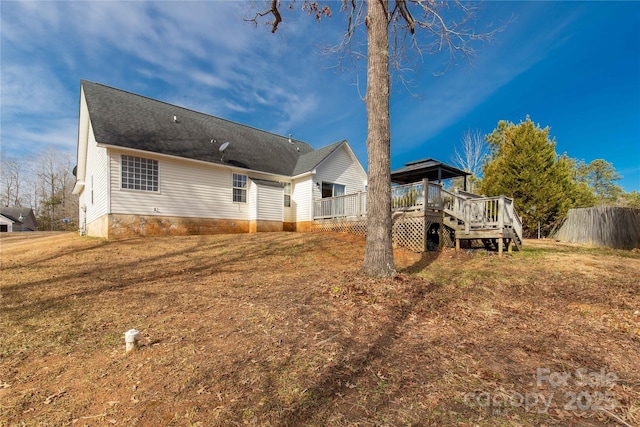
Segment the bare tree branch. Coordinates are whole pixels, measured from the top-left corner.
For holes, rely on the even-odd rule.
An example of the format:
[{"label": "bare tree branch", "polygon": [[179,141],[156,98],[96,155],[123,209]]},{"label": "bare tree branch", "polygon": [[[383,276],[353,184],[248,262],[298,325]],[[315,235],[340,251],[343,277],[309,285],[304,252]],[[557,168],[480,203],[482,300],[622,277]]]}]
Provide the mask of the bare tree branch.
[{"label": "bare tree branch", "polygon": [[262,12],[256,12],[254,18],[243,18],[247,22],[253,22],[253,24],[257,26],[259,18],[264,17],[268,15],[272,15],[274,19],[273,22],[268,21],[267,23],[272,25],[271,33],[275,33],[278,29],[278,25],[282,22],[282,18],[278,8],[279,6],[279,0],[271,0],[271,4],[269,9]]},{"label": "bare tree branch", "polygon": [[461,145],[461,150],[455,147],[451,160],[455,166],[463,170],[472,174],[470,182],[471,187],[469,191],[473,192],[482,170],[483,165],[489,152],[488,145],[479,129],[469,130],[464,132],[460,141]]}]

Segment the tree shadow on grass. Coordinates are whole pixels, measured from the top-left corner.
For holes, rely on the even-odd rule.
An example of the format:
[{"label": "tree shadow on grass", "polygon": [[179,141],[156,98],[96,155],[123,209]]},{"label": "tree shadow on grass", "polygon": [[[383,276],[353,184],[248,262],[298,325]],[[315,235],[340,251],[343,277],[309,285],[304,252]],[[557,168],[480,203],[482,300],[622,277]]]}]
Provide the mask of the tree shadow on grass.
[{"label": "tree shadow on grass", "polygon": [[[363,298],[373,298],[377,295],[385,299],[384,305],[390,306],[384,321],[364,341],[357,339],[363,335],[350,336],[342,329],[344,325],[329,321],[330,315],[326,313],[327,317],[315,320],[303,312],[290,314],[294,317],[306,318],[312,322],[310,332],[323,330],[325,339],[309,342],[308,335],[294,338],[286,356],[277,363],[268,362],[269,356],[262,361],[246,363],[251,372],[240,369],[223,375],[225,384],[234,387],[251,377],[254,383],[253,388],[262,390],[259,394],[246,390],[248,398],[231,405],[226,422],[235,424],[247,407],[259,406],[254,423],[265,422],[270,425],[290,426],[305,425],[327,425],[332,422],[333,408],[347,397],[359,391],[357,384],[367,384],[366,377],[372,373],[372,368],[388,361],[408,319],[431,293],[440,286],[419,279],[401,275],[389,280],[374,280],[360,274],[347,279],[365,282],[363,286],[355,285],[355,292],[345,295],[347,306],[354,299],[360,299],[359,290],[380,285],[387,289],[364,294]],[[326,345],[333,348],[337,358],[327,365],[322,348]],[[204,371],[197,383],[210,381],[211,373]],[[380,408],[390,403],[386,397],[377,402]],[[317,374],[315,362],[324,365]],[[398,288],[397,292],[389,288]],[[388,291],[389,297],[383,297]]]},{"label": "tree shadow on grass", "polygon": [[[259,249],[253,239],[248,239],[242,244],[235,243],[233,252],[227,251],[227,241],[211,242],[204,249],[201,240],[196,240],[183,247],[148,257],[137,257],[125,262],[96,262],[79,270],[68,269],[66,274],[60,274],[36,280],[25,280],[7,285],[2,288],[5,301],[4,314],[18,321],[28,318],[34,313],[41,313],[53,308],[62,309],[66,303],[70,303],[79,298],[89,298],[108,292],[124,291],[130,288],[145,287],[157,281],[169,282],[173,279],[198,274],[208,274],[213,275],[233,271],[239,263],[243,265],[252,261],[256,264],[281,251],[287,239],[258,240]],[[98,246],[86,248],[79,251],[66,251],[66,256],[85,251],[92,251],[102,247],[127,249],[126,244],[154,244],[153,238],[140,238],[126,240],[102,242]],[[26,297],[31,289],[47,286],[48,289],[58,289],[63,291],[34,299]],[[301,245],[295,248],[298,256],[306,252],[313,252],[315,248],[309,245]],[[36,269],[51,259],[47,258],[28,265]],[[166,263],[172,259],[177,260],[168,268],[157,268],[158,263]],[[191,256],[190,261],[180,261],[184,256]],[[65,258],[61,257],[61,263],[65,263]]]},{"label": "tree shadow on grass", "polygon": [[[346,395],[351,391],[351,386],[357,384],[360,379],[369,372],[368,369],[374,362],[387,357],[397,338],[401,334],[400,330],[416,307],[427,295],[435,290],[437,286],[417,279],[407,278],[412,282],[409,299],[399,303],[391,320],[380,328],[381,332],[375,339],[364,346],[352,340],[344,339],[340,343],[344,348],[356,351],[356,357],[347,361],[341,361],[335,366],[327,370],[323,376],[308,392],[309,398],[295,403],[278,421],[280,425],[302,425],[309,422],[324,422],[330,415],[326,410],[335,398],[341,394]],[[402,277],[395,280],[408,280]]]},{"label": "tree shadow on grass", "polygon": [[443,251],[439,250],[437,251],[428,251],[422,252],[420,257],[417,261],[410,265],[404,268],[399,269],[399,272],[410,275],[414,275],[422,271],[427,268],[440,257]]}]

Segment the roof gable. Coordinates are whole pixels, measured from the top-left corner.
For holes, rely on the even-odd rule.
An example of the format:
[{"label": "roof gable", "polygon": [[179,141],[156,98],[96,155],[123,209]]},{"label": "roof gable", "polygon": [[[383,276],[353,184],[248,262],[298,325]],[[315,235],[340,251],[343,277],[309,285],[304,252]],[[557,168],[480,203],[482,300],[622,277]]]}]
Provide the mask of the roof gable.
[{"label": "roof gable", "polygon": [[346,140],[342,140],[321,148],[312,152],[301,155],[292,174],[293,176],[308,172],[312,170],[320,164],[325,159],[341,146],[346,143]]},{"label": "roof gable", "polygon": [[[203,161],[211,163],[229,165],[279,175],[292,176],[297,169],[300,158],[315,151],[309,144],[233,122],[96,83],[81,81],[95,138],[98,143]],[[219,150],[225,142],[230,142],[222,154]]]},{"label": "roof gable", "polygon": [[[11,220],[15,223],[24,225],[24,227],[34,231],[37,229],[37,222],[34,214],[32,208],[22,208],[2,207],[0,210],[0,214],[6,218]],[[22,216],[22,219],[19,218]]]}]

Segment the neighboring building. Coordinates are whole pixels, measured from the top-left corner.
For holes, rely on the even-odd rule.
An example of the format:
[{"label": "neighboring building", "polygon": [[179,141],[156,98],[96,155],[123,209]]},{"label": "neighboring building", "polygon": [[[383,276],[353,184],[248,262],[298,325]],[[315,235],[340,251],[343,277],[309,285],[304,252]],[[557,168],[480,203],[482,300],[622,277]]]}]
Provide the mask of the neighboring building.
[{"label": "neighboring building", "polygon": [[88,235],[115,238],[129,235],[182,234],[201,234],[272,231],[309,231],[313,220],[313,199],[365,191],[367,175],[347,141],[343,140],[316,150],[306,143],[92,82],[82,81],[80,100],[77,179],[73,192],[79,195],[80,231]]},{"label": "neighboring building", "polygon": [[32,208],[16,208],[2,207],[0,210],[0,232],[37,231],[37,222],[34,214]]}]

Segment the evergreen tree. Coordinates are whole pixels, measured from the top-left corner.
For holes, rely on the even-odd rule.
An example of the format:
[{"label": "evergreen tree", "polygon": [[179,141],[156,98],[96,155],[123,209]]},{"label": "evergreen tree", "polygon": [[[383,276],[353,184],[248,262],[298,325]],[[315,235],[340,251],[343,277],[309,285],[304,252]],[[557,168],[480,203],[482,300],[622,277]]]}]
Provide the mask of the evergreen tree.
[{"label": "evergreen tree", "polygon": [[573,185],[570,194],[572,200],[571,207],[576,208],[591,207],[597,204],[597,198],[592,187],[583,179],[584,163],[582,160],[577,160],[567,157],[572,174]]},{"label": "evergreen tree", "polygon": [[624,206],[636,208],[640,208],[640,192],[635,190],[630,192],[621,194],[618,203],[619,205]]},{"label": "evergreen tree", "polygon": [[576,174],[577,180],[581,183],[585,183],[591,187],[598,202],[602,204],[614,204],[623,193],[622,188],[614,182],[623,178],[615,170],[614,165],[603,159],[596,159],[586,165],[583,161],[579,161],[576,166]]},{"label": "evergreen tree", "polygon": [[572,176],[572,161],[565,156],[557,156],[555,140],[549,139],[549,127],[542,129],[527,116],[526,120],[516,125],[510,122],[500,121],[497,128],[486,137],[491,153],[489,160],[483,167],[483,178],[481,184],[481,191],[489,196],[503,194],[514,199],[516,208],[523,219],[523,227],[526,235],[535,235],[539,223],[544,234],[550,229],[555,221],[563,217],[576,201],[576,184]]}]

